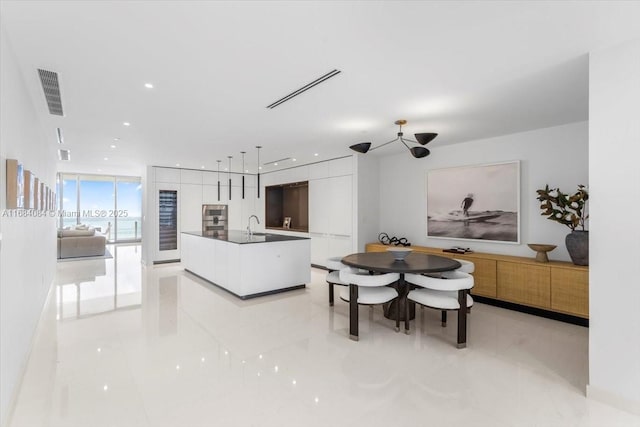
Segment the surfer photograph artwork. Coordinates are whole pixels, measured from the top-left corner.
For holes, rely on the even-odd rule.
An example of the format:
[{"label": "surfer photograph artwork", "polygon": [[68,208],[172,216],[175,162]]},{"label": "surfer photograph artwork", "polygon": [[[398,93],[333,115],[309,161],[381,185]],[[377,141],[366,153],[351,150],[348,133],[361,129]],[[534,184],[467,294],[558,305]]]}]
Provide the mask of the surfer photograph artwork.
[{"label": "surfer photograph artwork", "polygon": [[431,170],[427,172],[427,237],[474,240],[510,243],[519,243],[519,161]]}]

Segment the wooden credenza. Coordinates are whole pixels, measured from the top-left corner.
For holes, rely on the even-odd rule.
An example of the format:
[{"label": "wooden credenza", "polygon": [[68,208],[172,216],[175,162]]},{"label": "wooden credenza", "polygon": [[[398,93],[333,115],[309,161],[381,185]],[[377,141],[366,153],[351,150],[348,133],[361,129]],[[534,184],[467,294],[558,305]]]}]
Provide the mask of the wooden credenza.
[{"label": "wooden credenza", "polygon": [[[474,274],[475,285],[471,292],[478,296],[562,314],[588,319],[589,309],[588,297],[589,279],[589,267],[573,265],[567,262],[555,261],[540,263],[531,258],[483,253],[456,254],[444,252],[439,248],[412,246],[413,251],[472,261],[476,265]],[[378,252],[385,251],[390,247],[379,243],[368,243],[365,248],[367,252]]]}]

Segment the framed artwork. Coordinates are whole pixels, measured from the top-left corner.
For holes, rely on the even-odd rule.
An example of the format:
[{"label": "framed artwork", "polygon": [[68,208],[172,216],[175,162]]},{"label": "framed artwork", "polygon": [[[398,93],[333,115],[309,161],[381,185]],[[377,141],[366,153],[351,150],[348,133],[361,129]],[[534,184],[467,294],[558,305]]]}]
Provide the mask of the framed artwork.
[{"label": "framed artwork", "polygon": [[40,202],[41,197],[40,188],[40,183],[39,179],[36,177],[34,178],[33,197],[33,203],[34,209],[38,210],[42,210],[42,206]]},{"label": "framed artwork", "polygon": [[6,159],[6,205],[7,209],[19,209],[23,207],[23,178],[23,167],[16,159]]},{"label": "framed artwork", "polygon": [[32,172],[28,170],[24,170],[24,195],[23,193],[24,206],[23,204],[24,209],[33,209],[34,207],[33,203],[34,183],[35,177]]},{"label": "framed artwork", "polygon": [[41,210],[46,210],[46,206],[45,199],[46,196],[45,191],[45,185],[42,181],[40,184],[40,202]]},{"label": "framed artwork", "polygon": [[285,217],[284,220],[283,224],[283,228],[288,229],[290,228],[291,224],[291,217]]},{"label": "framed artwork", "polygon": [[520,161],[459,167],[427,171],[427,237],[433,238],[456,239],[518,244],[520,239]]}]

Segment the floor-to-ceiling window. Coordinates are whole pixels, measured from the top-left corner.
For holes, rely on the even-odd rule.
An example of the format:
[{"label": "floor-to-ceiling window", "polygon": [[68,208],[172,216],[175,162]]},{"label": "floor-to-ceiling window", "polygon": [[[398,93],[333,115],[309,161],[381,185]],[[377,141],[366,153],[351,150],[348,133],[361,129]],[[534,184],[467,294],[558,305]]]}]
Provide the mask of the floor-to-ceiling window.
[{"label": "floor-to-ceiling window", "polygon": [[107,235],[108,240],[113,242],[136,241],[141,240],[141,212],[142,200],[141,181],[139,177],[130,177],[82,174],[60,174],[59,178],[60,184],[60,227],[70,227],[80,224],[85,224],[99,229]]},{"label": "floor-to-ceiling window", "polygon": [[118,212],[115,220],[117,225],[116,230],[116,240],[120,241],[129,240],[141,240],[141,212],[142,208],[141,189],[141,183],[139,178],[116,177],[116,204]]}]

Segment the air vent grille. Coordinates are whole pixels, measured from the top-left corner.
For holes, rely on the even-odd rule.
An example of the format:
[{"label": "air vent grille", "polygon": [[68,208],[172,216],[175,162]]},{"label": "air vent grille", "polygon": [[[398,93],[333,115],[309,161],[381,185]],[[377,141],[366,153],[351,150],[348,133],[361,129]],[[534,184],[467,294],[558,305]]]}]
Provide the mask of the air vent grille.
[{"label": "air vent grille", "polygon": [[278,164],[276,163],[287,161],[291,159],[291,157],[287,157],[282,159],[276,160],[269,162],[264,163],[263,165],[267,166],[265,165]]},{"label": "air vent grille", "polygon": [[54,72],[40,69],[38,69],[39,75],[50,114],[54,115],[63,116],[63,112],[58,78],[58,74]]},{"label": "air vent grille", "polygon": [[70,160],[70,150],[59,149],[58,152],[58,154],[59,160],[68,161]]},{"label": "air vent grille", "polygon": [[329,79],[337,75],[342,71],[335,69],[331,71],[302,87],[296,90],[274,102],[265,108],[272,109],[286,102],[308,90]]}]

